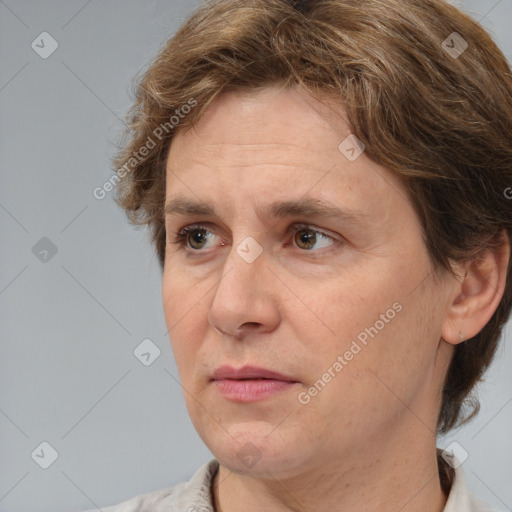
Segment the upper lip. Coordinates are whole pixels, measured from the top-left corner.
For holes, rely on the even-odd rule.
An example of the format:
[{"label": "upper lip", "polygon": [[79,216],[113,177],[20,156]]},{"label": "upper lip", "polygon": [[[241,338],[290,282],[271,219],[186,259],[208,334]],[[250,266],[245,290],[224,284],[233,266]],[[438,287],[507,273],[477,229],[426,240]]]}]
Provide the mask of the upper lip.
[{"label": "upper lip", "polygon": [[296,380],[289,376],[267,369],[259,367],[247,365],[237,369],[233,367],[225,365],[218,368],[213,372],[212,380],[230,379],[234,380],[247,379],[270,379],[294,382],[298,382]]}]

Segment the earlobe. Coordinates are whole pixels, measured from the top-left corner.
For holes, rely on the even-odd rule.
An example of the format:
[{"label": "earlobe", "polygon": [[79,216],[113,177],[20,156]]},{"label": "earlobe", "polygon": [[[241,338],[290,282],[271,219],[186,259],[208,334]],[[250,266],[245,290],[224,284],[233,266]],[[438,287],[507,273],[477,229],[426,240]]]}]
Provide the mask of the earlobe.
[{"label": "earlobe", "polygon": [[503,232],[501,238],[501,243],[490,247],[464,264],[462,279],[454,279],[452,298],[448,305],[448,310],[442,329],[442,339],[451,344],[456,345],[477,335],[489,321],[499,305],[504,293],[510,256],[510,244],[507,234]]}]

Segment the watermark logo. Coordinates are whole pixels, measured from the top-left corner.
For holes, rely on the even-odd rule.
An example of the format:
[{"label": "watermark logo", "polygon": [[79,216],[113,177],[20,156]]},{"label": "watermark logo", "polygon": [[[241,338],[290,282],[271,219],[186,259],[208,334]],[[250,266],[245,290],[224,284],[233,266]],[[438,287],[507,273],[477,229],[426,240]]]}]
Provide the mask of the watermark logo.
[{"label": "watermark logo", "polygon": [[32,248],[32,253],[43,263],[48,263],[55,255],[58,251],[57,247],[48,237],[42,237]]},{"label": "watermark logo", "polygon": [[466,40],[462,36],[456,32],[452,32],[442,43],[442,47],[444,51],[454,59],[456,59],[468,48],[468,44]]},{"label": "watermark logo", "polygon": [[57,49],[59,45],[57,41],[47,32],[42,32],[31,42],[31,47],[42,59],[46,59],[50,57]]},{"label": "watermark logo", "polygon": [[441,455],[444,460],[452,467],[456,469],[462,465],[466,461],[469,456],[469,454],[458,442],[454,441],[445,449],[443,451]]},{"label": "watermark logo", "polygon": [[44,441],[35,448],[31,454],[32,459],[43,469],[47,469],[56,461],[58,457],[58,453],[48,442]]},{"label": "watermark logo", "polygon": [[160,356],[161,352],[158,346],[150,339],[144,339],[133,351],[135,357],[145,366],[149,366]]},{"label": "watermark logo", "polygon": [[236,250],[237,254],[249,264],[253,262],[260,256],[263,251],[262,246],[253,238],[249,236],[242,241],[238,246]]},{"label": "watermark logo", "polygon": [[238,451],[237,456],[242,463],[249,468],[253,467],[260,459],[262,455],[260,450],[252,442],[248,442]]},{"label": "watermark logo", "polygon": [[352,162],[356,160],[365,150],[365,145],[355,134],[351,134],[347,137],[339,144],[338,149],[348,160]]}]

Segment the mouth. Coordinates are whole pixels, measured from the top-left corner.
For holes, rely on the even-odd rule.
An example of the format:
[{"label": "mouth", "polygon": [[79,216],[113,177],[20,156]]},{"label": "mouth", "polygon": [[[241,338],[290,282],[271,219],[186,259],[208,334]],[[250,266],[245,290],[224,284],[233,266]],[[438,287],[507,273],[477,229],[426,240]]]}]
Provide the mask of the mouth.
[{"label": "mouth", "polygon": [[291,377],[269,369],[252,366],[245,366],[239,369],[228,366],[222,366],[215,370],[211,379],[222,396],[230,401],[239,402],[251,402],[268,398],[278,393],[288,390],[300,382]]},{"label": "mouth", "polygon": [[294,378],[272,370],[260,367],[247,365],[237,369],[227,365],[217,368],[213,373],[212,380],[223,380],[227,379],[232,380],[275,380],[287,382],[298,382]]}]

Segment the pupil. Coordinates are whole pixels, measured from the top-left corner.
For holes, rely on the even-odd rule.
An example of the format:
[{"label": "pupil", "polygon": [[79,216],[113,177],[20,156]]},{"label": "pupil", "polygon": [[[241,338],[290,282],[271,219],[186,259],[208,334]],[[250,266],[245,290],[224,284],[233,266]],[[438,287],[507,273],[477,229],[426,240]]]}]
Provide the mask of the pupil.
[{"label": "pupil", "polygon": [[204,238],[204,234],[198,231],[197,231],[193,234],[192,238],[195,245],[196,243],[199,245],[205,240],[201,240],[201,238]]},{"label": "pupil", "polygon": [[309,247],[314,244],[316,237],[315,233],[311,231],[307,230],[303,230],[301,236],[300,234],[301,243]]}]

